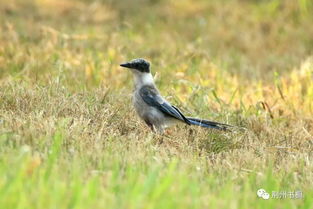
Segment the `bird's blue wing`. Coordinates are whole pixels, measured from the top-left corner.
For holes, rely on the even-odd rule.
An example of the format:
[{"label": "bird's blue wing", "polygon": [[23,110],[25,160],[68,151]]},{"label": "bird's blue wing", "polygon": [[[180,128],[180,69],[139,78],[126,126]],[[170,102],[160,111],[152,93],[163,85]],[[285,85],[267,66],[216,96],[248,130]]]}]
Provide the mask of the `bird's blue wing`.
[{"label": "bird's blue wing", "polygon": [[179,109],[169,104],[166,100],[161,97],[157,90],[157,89],[152,86],[145,86],[140,89],[139,93],[144,102],[151,106],[155,107],[156,108],[160,111],[164,113],[165,115],[170,116],[177,119],[187,123],[188,124],[190,124],[189,120],[179,111]]}]

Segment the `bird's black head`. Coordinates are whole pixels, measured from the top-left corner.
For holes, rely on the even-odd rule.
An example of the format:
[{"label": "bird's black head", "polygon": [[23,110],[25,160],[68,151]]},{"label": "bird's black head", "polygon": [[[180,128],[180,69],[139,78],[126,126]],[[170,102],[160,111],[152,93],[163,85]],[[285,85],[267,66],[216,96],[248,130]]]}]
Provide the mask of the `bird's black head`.
[{"label": "bird's black head", "polygon": [[122,67],[133,69],[137,70],[141,72],[150,73],[150,63],[147,61],[141,58],[136,58],[138,59],[134,59],[129,62],[127,62],[119,65]]}]

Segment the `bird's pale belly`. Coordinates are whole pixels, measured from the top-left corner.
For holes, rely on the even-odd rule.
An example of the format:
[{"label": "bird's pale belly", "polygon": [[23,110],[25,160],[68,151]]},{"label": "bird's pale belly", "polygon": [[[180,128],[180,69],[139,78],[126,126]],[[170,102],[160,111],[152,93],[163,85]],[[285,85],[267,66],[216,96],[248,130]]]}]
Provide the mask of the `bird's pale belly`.
[{"label": "bird's pale belly", "polygon": [[150,124],[155,128],[161,132],[163,132],[163,129],[174,123],[172,122],[177,122],[177,120],[175,120],[172,118],[167,117],[160,111],[156,108],[148,105],[140,98],[142,97],[134,96],[133,99],[133,104],[136,111],[140,118],[144,120],[147,124]]}]

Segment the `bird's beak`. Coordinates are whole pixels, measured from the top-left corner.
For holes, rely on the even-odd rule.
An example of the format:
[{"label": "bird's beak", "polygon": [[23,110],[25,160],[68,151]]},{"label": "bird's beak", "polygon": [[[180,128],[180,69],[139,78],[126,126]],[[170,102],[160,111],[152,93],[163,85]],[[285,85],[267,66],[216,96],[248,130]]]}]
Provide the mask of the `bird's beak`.
[{"label": "bird's beak", "polygon": [[132,67],[131,63],[124,63],[120,64],[121,67],[130,68]]}]

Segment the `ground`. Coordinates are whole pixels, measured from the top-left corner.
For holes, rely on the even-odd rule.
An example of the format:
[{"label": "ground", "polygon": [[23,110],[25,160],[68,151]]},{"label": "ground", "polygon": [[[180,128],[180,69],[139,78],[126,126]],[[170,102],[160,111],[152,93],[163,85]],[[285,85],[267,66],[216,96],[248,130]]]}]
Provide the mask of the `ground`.
[{"label": "ground", "polygon": [[[214,208],[313,208],[313,117],[313,26],[313,4],[308,0],[271,0],[267,1],[239,0],[212,1],[136,0],[113,1],[107,0],[90,1],[86,0],[14,0],[0,3],[0,204],[4,208]],[[181,125],[171,128],[166,135],[157,135],[138,119],[131,104],[132,76],[127,70],[120,68],[119,64],[139,56],[151,61],[153,74],[160,90],[165,97],[189,116],[199,117],[239,126],[231,133]],[[269,200],[257,197],[258,189],[264,189],[270,196]]]}]

